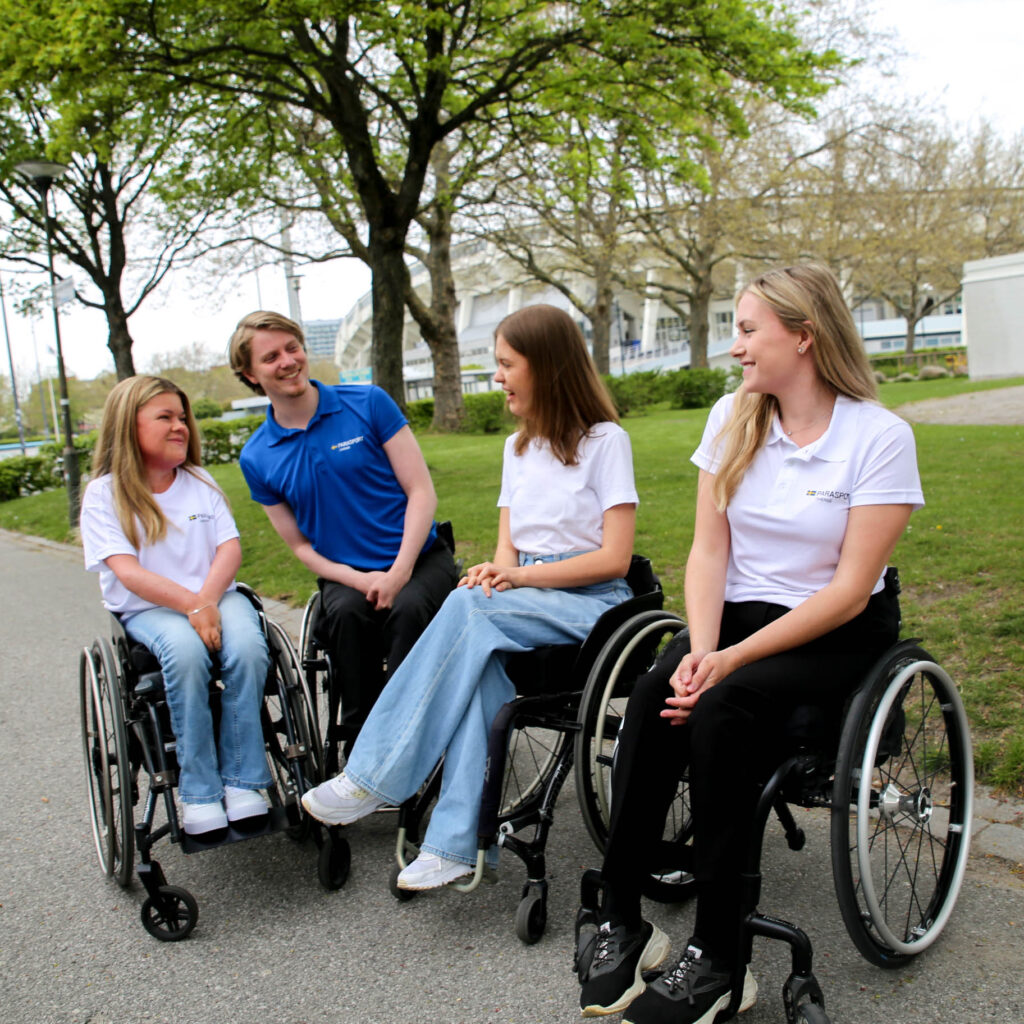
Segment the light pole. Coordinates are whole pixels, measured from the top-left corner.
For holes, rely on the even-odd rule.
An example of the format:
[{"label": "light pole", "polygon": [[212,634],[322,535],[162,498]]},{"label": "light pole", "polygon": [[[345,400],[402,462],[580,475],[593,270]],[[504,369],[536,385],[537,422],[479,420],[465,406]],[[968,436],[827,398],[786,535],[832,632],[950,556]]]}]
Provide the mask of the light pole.
[{"label": "light pole", "polygon": [[48,198],[50,189],[55,179],[62,177],[68,170],[67,166],[59,163],[41,160],[30,160],[18,164],[15,169],[30,180],[38,193],[44,217],[56,350],[64,440],[63,459],[64,477],[68,495],[69,521],[72,529],[78,526],[80,474],[77,456],[74,448],[67,380],[63,361],[53,256],[52,229]]},{"label": "light pole", "polygon": [[27,455],[21,411],[18,397],[14,366],[6,312],[6,306],[3,288],[2,279],[0,279],[0,309],[2,316],[10,370],[13,405],[16,424],[22,456]]}]

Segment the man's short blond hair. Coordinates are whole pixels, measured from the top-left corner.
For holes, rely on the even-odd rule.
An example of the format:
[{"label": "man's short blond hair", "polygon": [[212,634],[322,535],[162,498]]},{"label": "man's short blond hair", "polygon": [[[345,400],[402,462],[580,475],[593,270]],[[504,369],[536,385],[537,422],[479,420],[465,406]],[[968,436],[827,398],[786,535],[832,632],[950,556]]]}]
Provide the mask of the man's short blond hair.
[{"label": "man's short blond hair", "polygon": [[270,311],[254,311],[243,317],[238,323],[229,343],[229,364],[238,379],[257,394],[264,395],[264,389],[258,384],[254,383],[245,375],[251,371],[251,342],[256,331],[261,329],[282,331],[295,337],[305,350],[306,346],[303,329],[299,323],[281,314]]}]

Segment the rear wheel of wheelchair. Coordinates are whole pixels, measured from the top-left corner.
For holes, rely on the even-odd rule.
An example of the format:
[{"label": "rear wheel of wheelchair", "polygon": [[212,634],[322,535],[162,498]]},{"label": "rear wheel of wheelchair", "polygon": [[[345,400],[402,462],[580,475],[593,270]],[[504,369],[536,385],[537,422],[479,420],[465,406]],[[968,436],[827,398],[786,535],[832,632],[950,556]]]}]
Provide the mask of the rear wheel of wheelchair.
[{"label": "rear wheel of wheelchair", "polygon": [[304,609],[300,631],[298,652],[307,689],[311,697],[317,732],[323,753],[325,777],[331,777],[337,774],[341,768],[339,743],[332,733],[337,729],[332,729],[329,693],[331,682],[330,660],[328,654],[320,645],[316,635],[316,624],[321,612],[322,600],[320,591],[316,590],[310,597]]},{"label": "rear wheel of wheelchair", "polygon": [[[622,625],[610,638],[596,659],[581,700],[579,721],[581,727],[576,738],[575,766],[577,794],[586,826],[598,849],[603,852],[607,841],[610,816],[612,773],[618,736],[624,712],[635,681],[658,661],[669,642],[685,628],[685,622],[673,613],[650,611],[639,614]],[[682,779],[669,809],[662,840],[657,855],[657,868],[649,875],[645,875],[642,887],[644,895],[662,902],[679,902],[693,895],[693,879],[690,873],[692,827],[687,782]]]},{"label": "rear wheel of wheelchair", "polygon": [[326,838],[320,848],[318,858],[318,877],[321,884],[325,889],[333,891],[343,887],[349,875],[351,863],[350,843],[342,836],[334,834],[333,830],[328,830]]},{"label": "rear wheel of wheelchair", "polygon": [[157,897],[147,897],[141,908],[142,923],[149,934],[161,941],[170,942],[183,940],[192,932],[198,920],[198,906],[196,900],[187,890],[172,886],[159,886]]},{"label": "rear wheel of wheelchair", "polygon": [[531,890],[522,899],[517,908],[515,919],[515,929],[517,937],[526,944],[535,944],[545,933],[547,916],[546,899],[542,893]]},{"label": "rear wheel of wheelchair", "polygon": [[99,639],[81,652],[79,685],[82,740],[94,843],[101,870],[124,887],[130,882],[133,868],[134,844],[133,812],[134,772],[130,759],[120,675],[111,647],[105,639]]},{"label": "rear wheel of wheelchair", "polygon": [[311,697],[295,651],[288,636],[276,622],[267,621],[268,644],[274,675],[264,692],[264,725],[268,762],[275,784],[280,803],[291,808],[289,813],[295,822],[286,832],[297,841],[307,839],[313,825],[299,803],[300,795],[323,780],[322,750]]},{"label": "rear wheel of wheelchair", "polygon": [[539,791],[547,784],[555,767],[572,741],[570,734],[566,731],[513,722],[513,726],[509,731],[508,743],[499,809],[499,820],[504,820],[514,816],[522,808],[537,796]]},{"label": "rear wheel of wheelchair", "polygon": [[941,933],[953,909],[966,870],[971,826],[973,783],[973,761],[967,718],[954,683],[923,649],[910,642],[901,644],[887,657],[852,701],[842,733],[834,783],[831,850],[836,891],[844,922],[856,947],[870,962],[883,967],[898,967],[929,946]]}]

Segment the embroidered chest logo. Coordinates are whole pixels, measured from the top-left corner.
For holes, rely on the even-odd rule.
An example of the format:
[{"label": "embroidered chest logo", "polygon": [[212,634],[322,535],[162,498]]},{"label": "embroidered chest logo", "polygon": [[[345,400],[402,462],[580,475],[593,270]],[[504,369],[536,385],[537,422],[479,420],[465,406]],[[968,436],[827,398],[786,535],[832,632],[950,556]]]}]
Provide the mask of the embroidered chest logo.
[{"label": "embroidered chest logo", "polygon": [[343,452],[364,441],[364,436],[361,435],[335,443],[330,446],[331,451]]},{"label": "embroidered chest logo", "polygon": [[199,512],[188,515],[187,522],[209,522],[214,520],[214,514],[207,512]]},{"label": "embroidered chest logo", "polygon": [[848,502],[850,496],[849,492],[824,489],[807,489],[806,496],[814,498],[819,501],[827,503],[831,503],[839,501]]}]

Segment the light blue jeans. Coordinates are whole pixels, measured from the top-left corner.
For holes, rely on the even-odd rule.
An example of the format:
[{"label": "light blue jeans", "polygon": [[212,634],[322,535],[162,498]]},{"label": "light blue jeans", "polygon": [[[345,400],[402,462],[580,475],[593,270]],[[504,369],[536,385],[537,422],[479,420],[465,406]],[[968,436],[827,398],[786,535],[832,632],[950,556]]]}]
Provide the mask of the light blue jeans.
[{"label": "light blue jeans", "polygon": [[160,606],[133,615],[123,625],[129,636],[145,645],[160,661],[179,765],[179,795],[183,802],[199,804],[221,801],[225,785],[254,790],[271,784],[260,720],[260,709],[270,656],[256,610],[246,596],[230,590],[220,600],[222,647],[219,653],[222,686],[219,746],[215,742],[209,696],[212,657],[184,614]]},{"label": "light blue jeans", "polygon": [[[507,655],[543,646],[581,642],[603,612],[633,595],[623,579],[572,589],[515,588],[486,597],[481,588],[457,588],[450,595],[378,698],[352,750],[344,772],[351,780],[388,803],[398,805],[414,794],[444,754],[442,787],[420,850],[471,865],[476,862],[478,817],[486,759],[489,728],[501,706],[516,695],[504,668]],[[520,562],[533,561],[535,556],[521,556]]]}]

